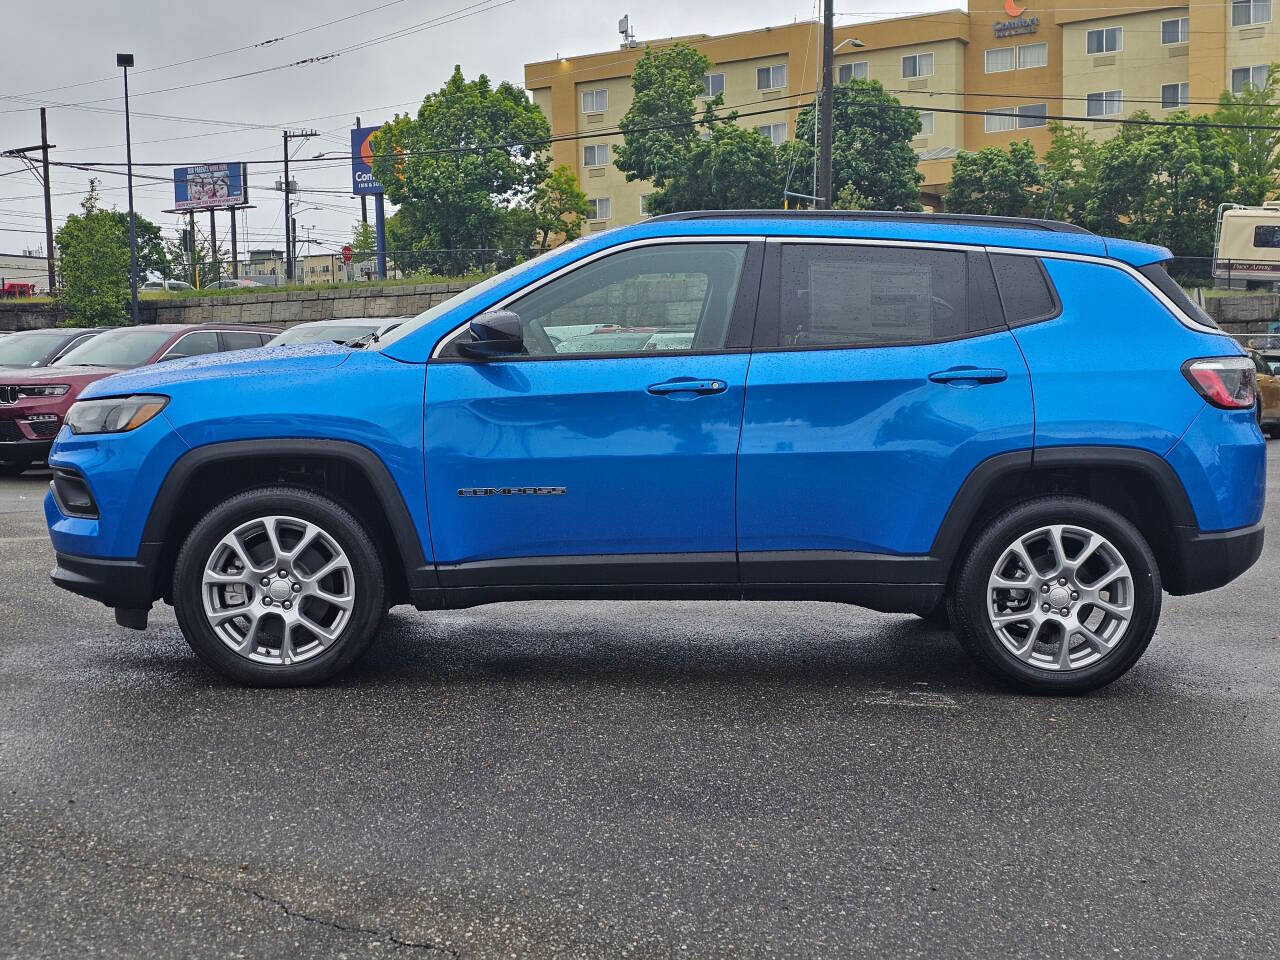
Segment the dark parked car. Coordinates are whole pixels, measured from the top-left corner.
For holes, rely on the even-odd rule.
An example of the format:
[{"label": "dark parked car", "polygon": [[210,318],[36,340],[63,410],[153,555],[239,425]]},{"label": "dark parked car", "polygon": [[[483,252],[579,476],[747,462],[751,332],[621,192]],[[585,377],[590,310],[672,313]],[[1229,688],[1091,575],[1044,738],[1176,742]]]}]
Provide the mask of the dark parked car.
[{"label": "dark parked car", "polygon": [[0,476],[19,474],[35,463],[44,461],[70,407],[86,386],[124,370],[169,360],[261,346],[279,332],[277,328],[220,324],[184,325],[172,324],[112,329],[101,332],[58,357],[53,363],[39,370],[0,370]]},{"label": "dark parked car", "polygon": [[26,369],[44,367],[101,331],[93,328],[59,328],[16,332],[4,339],[0,346],[0,369],[11,368],[21,368]]}]

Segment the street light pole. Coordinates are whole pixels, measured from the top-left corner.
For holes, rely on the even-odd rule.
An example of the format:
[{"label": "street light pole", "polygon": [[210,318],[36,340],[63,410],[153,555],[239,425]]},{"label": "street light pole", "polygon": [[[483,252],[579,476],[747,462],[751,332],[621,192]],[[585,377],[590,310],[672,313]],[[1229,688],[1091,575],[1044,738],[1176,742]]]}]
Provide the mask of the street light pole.
[{"label": "street light pole", "polygon": [[130,284],[132,321],[134,325],[140,325],[138,298],[136,233],[134,203],[130,121],[128,87],[128,68],[134,65],[134,56],[130,53],[117,53],[117,65],[123,69],[124,85],[124,101],[126,128],[127,187],[129,214]]}]

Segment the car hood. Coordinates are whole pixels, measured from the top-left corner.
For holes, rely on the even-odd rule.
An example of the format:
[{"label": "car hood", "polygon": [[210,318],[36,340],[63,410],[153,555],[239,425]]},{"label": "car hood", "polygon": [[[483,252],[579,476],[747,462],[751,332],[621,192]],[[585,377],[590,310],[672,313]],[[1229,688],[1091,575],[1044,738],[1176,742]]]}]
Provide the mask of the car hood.
[{"label": "car hood", "polygon": [[99,366],[48,366],[36,368],[0,368],[0,385],[26,385],[46,383],[66,383],[78,388],[120,372],[118,368]]},{"label": "car hood", "polygon": [[306,345],[248,349],[152,364],[124,372],[97,383],[82,395],[86,398],[97,396],[112,396],[130,393],[165,392],[184,383],[224,380],[228,389],[240,389],[246,382],[263,378],[295,378],[301,386],[306,384],[309,372],[335,367],[350,357],[353,349],[331,344],[308,344]]}]

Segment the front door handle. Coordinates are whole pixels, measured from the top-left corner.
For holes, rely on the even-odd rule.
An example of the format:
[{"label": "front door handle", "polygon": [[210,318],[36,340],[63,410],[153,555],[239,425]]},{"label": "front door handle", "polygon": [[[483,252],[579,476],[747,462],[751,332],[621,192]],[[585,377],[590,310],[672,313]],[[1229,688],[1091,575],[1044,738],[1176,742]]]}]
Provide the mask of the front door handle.
[{"label": "front door handle", "polygon": [[688,378],[678,378],[649,386],[648,393],[659,396],[686,393],[692,393],[700,395],[709,395],[723,393],[727,388],[727,383],[722,380],[704,380]]},{"label": "front door handle", "polygon": [[955,384],[972,383],[983,384],[998,383],[1007,380],[1008,374],[1004,369],[990,368],[957,367],[929,374],[929,380],[936,383],[947,384]]}]

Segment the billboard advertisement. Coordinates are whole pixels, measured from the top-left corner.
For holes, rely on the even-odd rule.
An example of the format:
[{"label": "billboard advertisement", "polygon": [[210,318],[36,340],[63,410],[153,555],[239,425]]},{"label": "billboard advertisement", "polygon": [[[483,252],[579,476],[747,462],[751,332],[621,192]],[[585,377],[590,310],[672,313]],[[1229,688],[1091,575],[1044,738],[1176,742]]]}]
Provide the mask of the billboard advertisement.
[{"label": "billboard advertisement", "polygon": [[382,185],[375,179],[372,169],[373,158],[369,140],[371,136],[379,131],[381,126],[356,128],[351,130],[352,189],[354,195],[370,195],[384,193]]},{"label": "billboard advertisement", "polygon": [[246,165],[242,163],[225,163],[174,168],[175,210],[205,210],[240,206],[248,203]]}]

